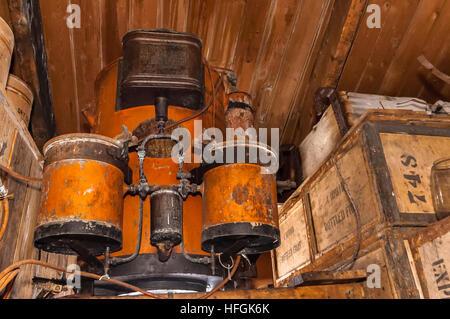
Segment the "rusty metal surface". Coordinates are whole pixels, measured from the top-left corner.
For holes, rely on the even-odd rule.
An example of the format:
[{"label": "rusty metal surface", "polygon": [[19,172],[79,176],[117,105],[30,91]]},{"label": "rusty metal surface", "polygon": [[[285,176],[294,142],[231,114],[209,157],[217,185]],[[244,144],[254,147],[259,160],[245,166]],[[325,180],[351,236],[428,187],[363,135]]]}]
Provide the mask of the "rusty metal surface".
[{"label": "rusty metal surface", "polygon": [[[143,287],[153,288],[153,281],[174,283],[169,279],[179,273],[179,278],[194,278],[211,275],[211,266],[189,262],[183,255],[179,245],[174,247],[171,256],[167,262],[163,263],[159,261],[157,248],[151,245],[150,238],[152,220],[150,198],[144,200],[142,241],[138,257],[129,264],[120,265],[111,269],[111,276],[124,276]],[[154,128],[156,135],[158,123],[154,119],[156,115],[154,105],[150,102],[144,106],[115,111],[118,73],[118,60],[101,71],[96,81],[97,107],[94,117],[92,132],[111,137],[121,134],[121,128],[124,124],[137,138],[146,138]],[[204,256],[208,254],[201,250],[202,212],[202,196],[189,196],[183,203],[183,242],[186,253],[192,256]],[[131,255],[135,251],[138,228],[138,218],[139,198],[127,195],[124,199],[123,228],[123,236],[122,249],[111,256],[115,257]],[[149,183],[159,185],[179,184],[175,174],[179,171],[179,166],[169,158],[146,157],[144,164],[144,171]],[[203,129],[213,126],[224,129],[224,107],[227,97],[220,85],[216,98],[216,107],[211,107],[208,111],[194,119],[188,121],[182,124],[190,133],[192,141],[194,136],[194,120],[202,120]],[[169,105],[167,125],[191,116],[198,112],[187,108]],[[129,166],[133,173],[133,185],[138,183],[139,162],[136,152],[130,152]],[[206,99],[209,100],[212,89],[210,81],[206,81]],[[185,163],[184,168],[186,172],[200,165],[195,163]],[[177,281],[174,289],[186,289],[182,279]],[[214,80],[216,87],[219,79],[213,72]],[[148,274],[151,269],[156,274],[154,278]],[[166,134],[170,135],[172,131],[167,129]],[[206,68],[203,73],[208,74]],[[169,288],[173,286],[166,284]]]},{"label": "rusty metal surface", "polygon": [[[47,144],[44,149],[45,163],[43,178],[41,201],[41,210],[38,220],[38,226],[35,232],[35,246],[50,252],[67,253],[74,254],[72,250],[59,239],[73,239],[82,240],[87,249],[94,255],[102,254],[107,244],[111,245],[111,249],[115,251],[121,248],[124,173],[119,167],[111,164],[119,147],[106,138],[98,138],[94,136],[76,135],[71,135],[57,138]],[[96,160],[94,150],[99,150],[98,157]]]},{"label": "rusty metal surface", "polygon": [[226,128],[241,128],[245,130],[251,127],[254,127],[254,111],[251,105],[251,97],[247,93],[243,92],[233,92],[228,95],[229,99],[228,107],[225,114]]},{"label": "rusty metal surface", "polygon": [[150,241],[153,246],[157,247],[158,251],[159,259],[162,262],[166,262],[170,256],[174,247],[182,242],[183,226],[182,220],[183,210],[183,200],[178,192],[167,189],[162,189],[151,194],[151,226]]},{"label": "rusty metal surface", "polygon": [[[93,132],[107,136],[114,137],[121,133],[121,126],[125,125],[135,134],[147,135],[148,129],[152,126],[151,119],[155,118],[155,110],[152,104],[144,106],[115,111],[117,83],[118,61],[116,61],[104,69],[99,75],[96,82],[97,102]],[[203,199],[199,196],[190,196],[183,203],[183,233],[185,249],[188,254],[205,255],[201,248],[201,232],[202,228],[201,221],[202,215],[201,208]],[[123,239],[123,249],[112,256],[124,256],[132,254],[135,248],[137,232],[138,208],[138,198],[127,196],[124,200]],[[179,169],[178,164],[173,162],[171,158],[147,158],[144,163],[144,171],[151,184],[166,185],[179,183],[175,176]],[[194,136],[194,120],[202,120],[204,128],[211,127],[214,121],[216,127],[224,128],[224,121],[217,120],[220,115],[223,120],[224,110],[218,103],[213,115],[210,110],[197,118],[183,123],[184,127],[190,132],[192,140]],[[144,203],[143,237],[140,254],[157,254],[157,249],[150,244],[150,201],[148,197]],[[171,121],[178,121],[193,115],[196,111],[185,108],[169,105],[168,112],[169,119],[166,125],[170,125]],[[130,152],[129,166],[133,172],[133,183],[138,184],[138,170],[139,164],[136,152]],[[195,163],[185,163],[185,170],[189,171],[200,165]],[[173,254],[177,255],[181,253],[179,246],[174,248]],[[209,81],[206,81],[207,93],[212,91]],[[225,100],[226,96],[221,96]],[[149,119],[147,123],[144,119]]]},{"label": "rusty metal surface", "polygon": [[248,109],[244,108],[239,108],[235,107],[233,108],[229,108],[227,111],[225,115],[226,125],[227,128],[241,128],[244,130],[246,130],[251,127],[254,127],[254,116],[252,111]]},{"label": "rusty metal surface", "polygon": [[124,175],[128,172],[127,154],[123,154],[121,145],[115,140],[101,135],[77,133],[78,134],[72,134],[62,135],[55,138],[46,143],[43,150],[44,156],[44,167],[52,163],[68,159],[90,159],[107,163],[118,168],[123,171]]},{"label": "rusty metal surface", "polygon": [[[177,141],[171,138],[172,131],[178,128],[183,126],[179,125],[172,128],[165,132],[165,136],[161,136],[158,138],[151,139],[145,146],[146,156],[154,158],[170,158],[173,147],[176,145]],[[155,118],[151,118],[146,120],[141,123],[134,129],[133,134],[135,136],[140,140],[142,140],[151,135],[155,135],[158,131],[158,123]],[[175,123],[175,121],[170,118],[166,123],[166,127]]]},{"label": "rusty metal surface", "polygon": [[268,174],[261,174],[261,165],[245,164],[228,164],[211,169],[204,174],[203,213],[202,249],[209,251],[213,245],[216,252],[221,252],[225,250],[237,240],[250,239],[250,243],[244,251],[254,253],[272,249],[279,245],[278,216],[276,194],[276,180],[274,175]]},{"label": "rusty metal surface", "polygon": [[[143,289],[155,292],[159,290],[186,291],[194,291],[203,292],[216,286],[222,281],[225,274],[225,270],[218,265],[215,268],[215,275],[211,275],[211,265],[207,265],[195,263],[188,260],[181,254],[174,254],[164,263],[159,262],[157,254],[140,254],[135,260],[129,263],[120,265],[111,269],[110,274],[111,278],[123,281],[137,286]],[[115,296],[125,293],[130,293],[130,290],[117,285],[113,285],[105,281],[94,281],[93,296]],[[189,254],[193,258],[199,258],[203,255]]]},{"label": "rusty metal surface", "polygon": [[203,104],[204,81],[203,77],[202,50],[202,44],[200,39],[194,35],[166,30],[135,30],[127,33],[123,39],[123,57],[121,71],[119,75],[119,102],[116,109],[120,109],[135,106],[154,104],[156,97],[163,96],[168,98],[168,104],[195,109],[200,109]]}]

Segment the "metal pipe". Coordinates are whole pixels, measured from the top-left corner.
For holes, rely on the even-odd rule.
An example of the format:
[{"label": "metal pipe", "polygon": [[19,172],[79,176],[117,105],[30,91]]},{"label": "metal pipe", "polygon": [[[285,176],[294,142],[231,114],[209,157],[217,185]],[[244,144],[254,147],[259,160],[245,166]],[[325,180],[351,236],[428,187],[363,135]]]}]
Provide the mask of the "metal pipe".
[{"label": "metal pipe", "polygon": [[110,259],[110,265],[115,266],[133,261],[139,254],[142,239],[143,217],[143,201],[142,197],[140,197],[139,206],[139,223],[138,230],[137,243],[136,248],[133,254],[127,257],[123,258],[118,258],[118,257]]},{"label": "metal pipe", "polygon": [[211,256],[213,257],[207,257],[209,256],[195,258],[188,255],[185,251],[183,242],[181,242],[181,250],[184,257],[189,261],[195,263],[205,264],[207,265],[211,263],[211,259],[215,257]]}]

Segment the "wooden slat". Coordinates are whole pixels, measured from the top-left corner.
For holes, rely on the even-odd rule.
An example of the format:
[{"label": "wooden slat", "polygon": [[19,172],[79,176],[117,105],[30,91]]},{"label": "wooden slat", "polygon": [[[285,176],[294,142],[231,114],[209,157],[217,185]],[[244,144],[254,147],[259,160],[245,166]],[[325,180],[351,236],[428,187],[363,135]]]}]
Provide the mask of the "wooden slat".
[{"label": "wooden slat", "polygon": [[293,110],[287,120],[283,138],[285,143],[292,143],[299,145],[311,129],[315,121],[314,95],[319,87],[328,86],[335,87],[341,75],[344,64],[347,58],[367,3],[366,0],[351,0],[347,1],[335,1],[327,28],[319,51],[316,55],[316,58],[312,62],[314,66],[307,79],[304,90],[299,91]]},{"label": "wooden slat", "polygon": [[[99,1],[70,0],[71,4],[76,4],[80,5],[81,11],[81,27],[69,30],[69,34],[71,46],[71,57],[73,62],[76,91],[74,85],[74,90],[76,95],[79,112],[86,109],[94,114],[95,100],[94,84],[97,74],[101,71],[103,63],[102,58],[102,41],[100,32],[96,32],[92,33],[92,30],[100,30],[101,26],[101,21],[99,18],[101,14],[100,10]],[[89,132],[89,127],[87,121],[81,115],[79,131]]]},{"label": "wooden slat", "polygon": [[[304,87],[307,74],[312,70],[311,60],[318,49],[325,29],[332,7],[333,0],[322,0],[311,2],[300,2],[295,19],[295,26],[290,37],[283,61],[276,80],[274,89],[272,94],[268,95],[266,100],[262,102],[260,110],[267,108],[271,110],[266,113],[257,111],[256,118],[258,122],[264,118],[267,126],[275,128],[280,128],[280,135],[282,137],[286,119],[286,115],[290,114],[295,104],[295,100],[299,93]],[[270,108],[275,102],[278,107]]]},{"label": "wooden slat", "polygon": [[253,101],[257,111],[255,118],[255,124],[260,125],[265,122],[267,115],[270,111],[270,101],[276,86],[277,81],[279,74],[279,70],[284,59],[286,49],[298,17],[301,2],[293,0],[279,0],[274,7],[271,8],[272,11],[265,27],[261,50],[257,59],[255,70],[251,84],[250,92],[254,98]]},{"label": "wooden slat", "polygon": [[[102,15],[101,22],[102,48],[102,53],[104,65],[108,65],[122,55],[122,48],[121,43],[123,35],[128,31],[129,25],[129,2],[125,0],[110,1],[108,0],[99,0],[101,3],[101,9]],[[95,30],[91,30],[91,32],[95,32]]]},{"label": "wooden slat", "polygon": [[[15,249],[14,258],[14,262],[16,262],[27,259],[37,259],[38,255],[38,250],[34,248],[33,243],[34,228],[36,224],[40,206],[40,199],[41,191],[32,187],[28,187],[24,206],[18,233],[18,241]],[[34,274],[33,266],[25,266],[22,267],[17,279],[15,280],[14,287],[12,294],[12,298],[19,299],[28,299],[32,297],[33,293],[32,279]],[[33,177],[42,177],[42,169],[37,161],[34,161],[31,166],[30,175]]]},{"label": "wooden slat", "polygon": [[416,58],[420,55],[425,43],[429,37],[437,16],[436,12],[442,7],[445,1],[439,0],[425,1],[421,0],[419,5],[403,38],[396,52],[387,69],[380,88],[380,93],[388,95],[397,95],[402,79],[414,76],[415,71],[413,65],[419,66]]},{"label": "wooden slat", "polygon": [[53,94],[53,103],[55,106],[56,130],[57,134],[61,134],[77,132],[79,128],[80,113],[77,107],[78,103],[74,88],[77,84],[75,78],[73,60],[71,50],[70,35],[70,30],[67,26],[66,21],[67,14],[66,9],[69,1],[65,0],[55,2],[51,0],[41,0],[40,3],[42,15],[43,28],[47,54],[49,62],[49,71],[50,83]]},{"label": "wooden slat", "polygon": [[[438,13],[437,20],[432,29],[425,45],[422,51],[424,55],[428,59],[441,71],[447,74],[450,74],[450,33],[447,31],[450,30],[450,19],[446,18],[450,15],[450,2],[446,1],[443,7]],[[411,79],[411,81],[407,86],[405,82],[401,89],[400,94],[407,96],[411,95],[410,92],[419,92],[418,96],[432,103],[437,99],[450,100],[450,85],[445,85],[440,81],[425,80],[419,75]],[[422,87],[418,90],[418,85]]]},{"label": "wooden slat", "polygon": [[212,0],[190,0],[189,7],[188,15],[187,32],[192,33],[198,36],[202,39],[203,43],[203,54],[208,57],[207,47],[205,43],[207,39],[208,29],[209,24],[212,19],[212,14],[216,1]]},{"label": "wooden slat", "polygon": [[242,0],[230,0],[226,1],[214,2],[214,6],[208,6],[204,8],[212,11],[202,11],[202,13],[207,13],[208,17],[204,20],[201,20],[202,25],[199,29],[198,35],[203,39],[203,51],[205,56],[212,65],[223,67],[229,67],[232,61],[232,57],[234,56],[243,13],[246,3]]},{"label": "wooden slat", "polygon": [[[0,270],[5,268],[14,262],[14,256],[16,245],[18,241],[19,226],[27,193],[27,187],[21,182],[16,181],[12,178],[8,178],[6,186],[11,194],[15,195],[13,199],[9,200],[9,219],[3,239],[0,242],[0,249],[2,258],[0,260]],[[27,145],[21,136],[18,134],[16,142],[12,151],[12,157],[11,168],[20,174],[27,176],[29,175],[32,161],[29,151],[28,153]]]},{"label": "wooden slat", "polygon": [[[294,299],[360,299],[365,298],[366,295],[363,288],[363,283],[355,283],[351,284],[328,285],[318,286],[310,286],[294,288],[263,289],[249,290],[219,291],[211,296],[209,299]],[[172,298],[175,299],[197,299],[205,294],[203,293],[194,293],[192,294],[174,294]],[[150,299],[146,296],[136,296],[134,297],[93,297],[90,299]],[[167,294],[162,296],[167,298]],[[68,298],[77,298],[76,296]]]},{"label": "wooden slat", "polygon": [[47,57],[46,50],[42,33],[43,28],[39,3],[35,1],[25,0],[7,0],[10,11],[12,28],[14,32],[15,46],[12,72],[27,83],[28,87],[32,90],[34,97],[34,102],[33,109],[31,113],[31,129],[33,137],[40,149],[47,140],[53,137],[55,133],[55,124],[52,95],[47,65]]},{"label": "wooden slat", "polygon": [[159,0],[131,0],[131,3],[129,15],[130,16],[129,27],[131,29],[139,29],[137,28],[146,29],[155,29],[157,26],[157,20],[158,6]]},{"label": "wooden slat", "polygon": [[[418,7],[419,0],[407,0],[409,1],[391,2],[389,6],[384,5],[381,7],[387,10],[381,13],[382,25],[379,36],[373,44],[369,45],[371,49],[369,56],[364,69],[359,78],[355,91],[366,93],[386,92],[382,90],[379,91],[382,80],[385,74],[387,74],[386,70],[395,55],[398,54],[397,50],[414,14],[422,9]],[[366,31],[374,30],[367,28],[364,21],[360,31]],[[387,94],[390,95],[397,95],[395,94]]]},{"label": "wooden slat", "polygon": [[235,54],[233,60],[233,70],[239,75],[238,80],[238,88],[241,90],[246,91],[250,90],[251,81],[256,67],[257,58],[262,47],[262,43],[266,22],[269,18],[271,9],[275,2],[276,1],[264,0],[248,0],[244,14],[242,27],[238,41]]},{"label": "wooden slat", "polygon": [[[381,19],[381,28],[368,29],[365,23],[370,14],[366,12],[363,18],[363,24],[357,34],[351,51],[344,69],[338,86],[339,90],[355,91],[359,82],[360,76],[364,71],[364,70],[373,48],[372,44],[375,43],[388,20],[389,19]],[[378,5],[381,9],[381,17],[386,17],[388,13],[388,8],[383,6],[384,1],[380,0],[373,0],[370,4]],[[360,92],[363,93],[370,93],[368,92]]]},{"label": "wooden slat", "polygon": [[190,0],[170,0],[166,1],[159,1],[162,5],[162,27],[181,32],[185,32],[187,25],[187,20],[189,5]]}]

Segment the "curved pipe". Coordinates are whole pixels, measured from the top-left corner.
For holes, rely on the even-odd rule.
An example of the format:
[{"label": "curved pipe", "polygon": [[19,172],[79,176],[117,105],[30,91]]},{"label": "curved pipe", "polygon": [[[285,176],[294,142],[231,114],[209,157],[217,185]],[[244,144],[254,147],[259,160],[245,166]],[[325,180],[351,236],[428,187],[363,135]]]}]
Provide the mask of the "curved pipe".
[{"label": "curved pipe", "polygon": [[184,258],[193,263],[205,264],[207,265],[212,263],[212,258],[215,258],[213,257],[207,257],[209,256],[195,258],[193,257],[192,257],[186,253],[184,248],[184,244],[182,241],[180,245],[181,246],[181,250],[184,257]]},{"label": "curved pipe", "polygon": [[4,171],[13,178],[20,181],[27,183],[29,182],[33,183],[41,183],[43,179],[39,178],[28,177],[17,173],[9,168],[0,164],[0,170],[2,170]]},{"label": "curved pipe", "polygon": [[140,196],[139,205],[139,219],[138,232],[136,248],[133,254],[127,257],[121,258],[117,257],[110,260],[110,265],[115,266],[130,262],[134,260],[139,254],[142,239],[143,217],[143,200]]}]

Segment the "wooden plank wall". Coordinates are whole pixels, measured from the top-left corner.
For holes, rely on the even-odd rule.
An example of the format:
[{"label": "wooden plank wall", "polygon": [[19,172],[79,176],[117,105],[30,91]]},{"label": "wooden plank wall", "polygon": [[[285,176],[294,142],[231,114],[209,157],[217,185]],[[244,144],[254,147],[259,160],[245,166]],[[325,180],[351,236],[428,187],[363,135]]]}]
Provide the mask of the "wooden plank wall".
[{"label": "wooden plank wall", "polygon": [[443,83],[435,85],[424,78],[423,69],[417,59],[422,54],[432,63],[443,72],[450,74],[450,0],[416,0],[390,1],[372,0],[371,3],[380,4],[382,29],[370,29],[361,26],[354,42],[353,48],[344,69],[339,85],[339,89],[364,93],[370,93],[397,96],[415,96],[433,103],[437,98],[450,100],[450,91],[440,91]]},{"label": "wooden plank wall", "polygon": [[[49,262],[55,265],[64,267],[69,263],[76,263],[76,257],[69,257],[61,255],[49,254],[40,255],[38,250],[34,248],[33,243],[34,229],[36,225],[40,206],[40,188],[32,185],[28,185],[7,176],[0,171],[0,177],[8,190],[14,197],[9,200],[9,216],[4,235],[0,242],[0,271],[16,262],[27,259],[38,259]],[[6,100],[4,90],[0,88],[0,147],[2,151],[0,155],[0,164],[10,167],[19,174],[38,178],[42,176],[42,156],[34,143],[30,134],[21,124]],[[32,279],[36,273],[42,277],[61,279],[61,276],[51,272],[44,272],[32,266],[23,266],[15,281],[11,296],[13,298],[31,298],[33,293]],[[0,224],[2,224],[5,217],[4,205],[0,205]],[[1,146],[6,143],[6,147]],[[50,257],[46,255],[55,255]]]},{"label": "wooden plank wall", "polygon": [[[80,112],[84,109],[92,110],[95,104],[94,80],[102,68],[121,56],[121,39],[126,32],[133,29],[167,28],[194,33],[203,39],[205,57],[214,65],[234,69],[238,74],[238,87],[251,93],[257,110],[256,121],[259,126],[280,128],[282,142],[299,144],[315,124],[313,97],[318,87],[332,84],[340,89],[375,94],[418,96],[433,102],[438,99],[450,99],[449,88],[429,80],[417,61],[417,57],[422,54],[444,72],[450,73],[449,52],[450,0],[405,0],[399,1],[365,0],[119,0],[40,0],[44,32],[55,111],[57,134],[85,131],[89,128]],[[70,3],[81,6],[81,29],[66,28],[67,7]],[[368,29],[366,22],[371,13],[365,11],[368,4],[378,4],[381,9],[382,29]]]},{"label": "wooden plank wall", "polygon": [[[15,197],[9,200],[9,216],[4,235],[0,242],[0,269],[2,270],[15,262],[25,259],[36,258],[37,251],[33,247],[32,241],[33,231],[36,221],[40,199],[40,191],[33,187],[28,187],[25,183],[19,182],[0,173],[2,179],[9,192]],[[2,120],[2,125],[0,125],[0,144],[6,143],[6,147],[0,158],[0,163],[6,166],[10,166],[14,171],[27,176],[40,177],[42,171],[41,162],[42,158],[36,148],[29,133],[23,129],[5,99],[5,91],[1,88],[0,97],[0,117]],[[32,275],[30,268],[21,272],[16,280],[19,284],[18,285],[29,283],[29,280]],[[27,297],[31,297],[31,289],[24,289],[17,293],[18,296]],[[2,223],[5,217],[5,212],[3,204],[0,212]]]},{"label": "wooden plank wall", "polygon": [[[95,103],[94,80],[102,68],[121,56],[121,39],[127,31],[140,28],[166,28],[193,33],[202,38],[204,46],[204,56],[215,66],[235,69],[239,76],[239,87],[252,93],[258,112],[259,124],[263,125],[270,120],[273,127],[283,127],[283,114],[292,108],[291,100],[298,91],[299,84],[311,67],[307,64],[318,49],[335,0],[306,1],[290,0],[228,0],[224,1],[210,0],[119,0],[115,1],[101,0],[40,0],[41,10],[48,57],[58,134],[85,131],[87,127],[84,118],[79,114],[82,109],[92,109]],[[66,25],[67,9],[68,4],[78,4],[81,8],[81,29],[68,29]],[[274,112],[270,107],[276,100],[283,112]]]}]

